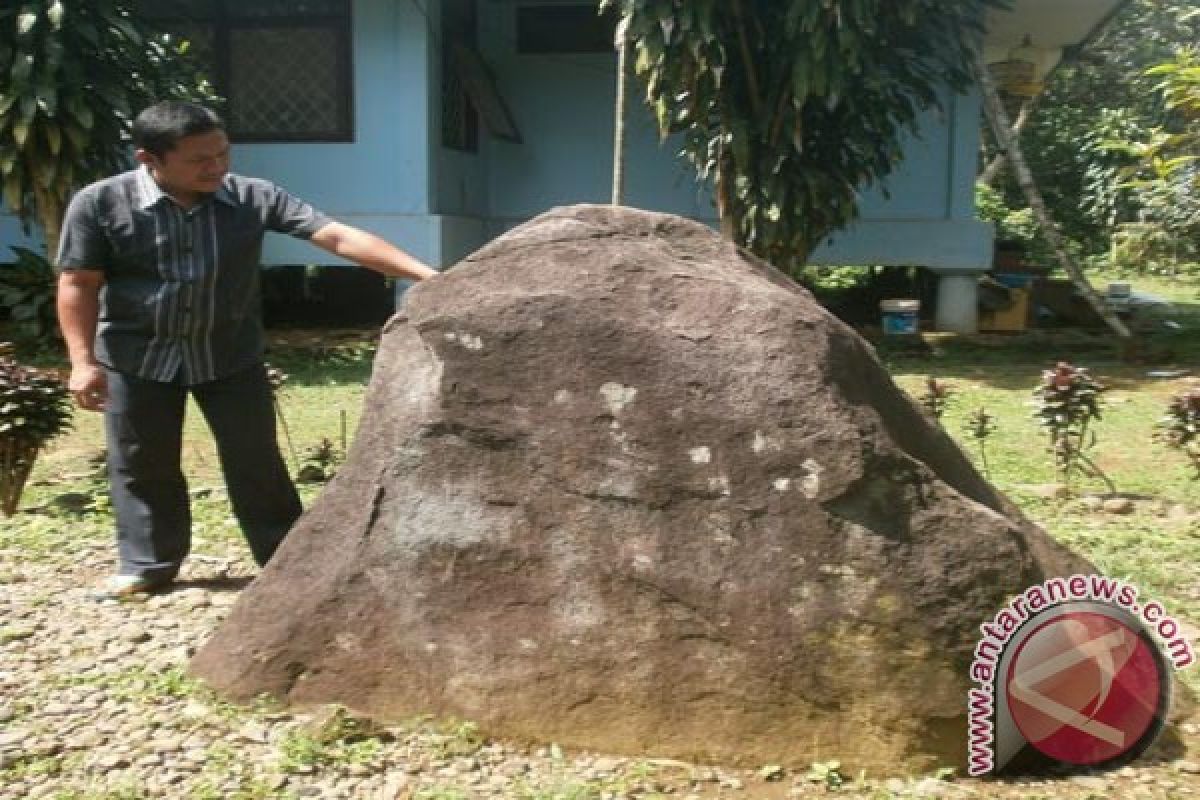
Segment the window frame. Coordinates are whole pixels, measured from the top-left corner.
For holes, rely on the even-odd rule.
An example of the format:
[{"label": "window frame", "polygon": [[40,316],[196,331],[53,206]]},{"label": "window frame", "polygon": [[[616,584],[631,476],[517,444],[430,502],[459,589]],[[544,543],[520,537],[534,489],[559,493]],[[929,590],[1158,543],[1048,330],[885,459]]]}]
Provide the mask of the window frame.
[{"label": "window frame", "polygon": [[225,115],[230,141],[237,143],[343,143],[355,141],[355,86],[353,42],[353,1],[337,0],[344,10],[341,14],[317,14],[302,16],[265,15],[261,16],[241,16],[227,12],[226,4],[237,0],[211,0],[212,15],[199,15],[182,13],[155,15],[151,18],[154,24],[169,32],[173,23],[185,23],[211,26],[213,35],[213,60],[211,77],[217,92],[228,104],[231,98],[232,62],[231,38],[234,30],[281,30],[305,28],[319,28],[332,31],[337,41],[336,81],[342,89],[336,110],[337,126],[335,130],[315,134],[279,131],[241,132],[235,130],[232,119]]}]

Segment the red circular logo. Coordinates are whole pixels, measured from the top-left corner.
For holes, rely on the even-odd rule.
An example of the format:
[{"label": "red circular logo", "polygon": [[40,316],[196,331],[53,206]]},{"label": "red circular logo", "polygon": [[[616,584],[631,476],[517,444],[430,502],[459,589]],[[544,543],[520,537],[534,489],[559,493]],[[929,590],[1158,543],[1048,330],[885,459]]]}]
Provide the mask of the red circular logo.
[{"label": "red circular logo", "polygon": [[1116,759],[1136,748],[1158,720],[1164,685],[1153,648],[1138,632],[1115,618],[1096,612],[1078,611],[1061,614],[1043,624],[1021,643],[1010,664],[1005,685],[1012,718],[1024,738],[1039,751],[1060,761],[1080,765],[1095,765]]}]

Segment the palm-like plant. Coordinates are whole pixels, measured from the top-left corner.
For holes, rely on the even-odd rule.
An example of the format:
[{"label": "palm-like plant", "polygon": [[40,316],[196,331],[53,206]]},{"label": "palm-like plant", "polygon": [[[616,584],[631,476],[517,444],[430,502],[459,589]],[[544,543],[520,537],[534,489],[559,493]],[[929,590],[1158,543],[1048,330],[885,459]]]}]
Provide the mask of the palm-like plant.
[{"label": "palm-like plant", "polygon": [[0,178],[3,184],[3,202],[26,222],[35,221],[42,227],[49,254],[56,251],[62,218],[70,192],[78,186],[122,169],[128,160],[128,129],[138,109],[164,98],[212,100],[211,90],[187,57],[187,43],[150,29],[132,13],[132,0],[29,0],[0,6]]},{"label": "palm-like plant", "polygon": [[15,246],[11,248],[16,256],[15,263],[0,272],[0,307],[6,310],[12,323],[13,332],[34,341],[46,341],[57,333],[57,326],[54,305],[55,273],[48,259],[36,252],[27,248]]},{"label": "palm-like plant", "polygon": [[0,514],[11,516],[16,512],[23,489],[39,452],[46,442],[64,432],[70,425],[72,410],[68,393],[64,385],[54,377],[22,366],[12,359],[9,345],[0,342]]}]

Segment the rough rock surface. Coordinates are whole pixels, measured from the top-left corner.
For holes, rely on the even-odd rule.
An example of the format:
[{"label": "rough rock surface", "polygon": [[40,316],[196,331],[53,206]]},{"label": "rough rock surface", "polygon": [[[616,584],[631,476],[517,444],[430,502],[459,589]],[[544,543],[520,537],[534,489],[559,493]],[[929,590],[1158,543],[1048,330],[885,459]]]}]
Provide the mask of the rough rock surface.
[{"label": "rough rock surface", "polygon": [[192,663],[196,673],[237,698],[270,692],[297,703],[339,702],[386,719],[426,712],[468,717],[488,733],[626,753],[798,766],[834,752],[847,766],[897,770],[964,761],[966,672],[979,627],[1009,596],[1050,575],[1087,567],[1053,543],[979,476],[962,453],[895,387],[867,344],[820,307],[807,292],[695,222],[625,209],[582,206],[555,210],[507,234],[436,279],[416,287],[385,330],[359,434],[346,465]]}]

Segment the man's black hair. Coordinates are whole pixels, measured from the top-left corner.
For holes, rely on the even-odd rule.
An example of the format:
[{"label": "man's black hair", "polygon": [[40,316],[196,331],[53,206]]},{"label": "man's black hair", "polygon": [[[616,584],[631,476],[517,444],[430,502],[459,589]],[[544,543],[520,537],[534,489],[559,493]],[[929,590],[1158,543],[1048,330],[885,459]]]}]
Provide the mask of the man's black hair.
[{"label": "man's black hair", "polygon": [[180,139],[188,136],[226,130],[224,123],[216,113],[207,107],[188,102],[163,101],[149,107],[139,113],[133,124],[132,131],[134,145],[160,158],[175,148]]}]

